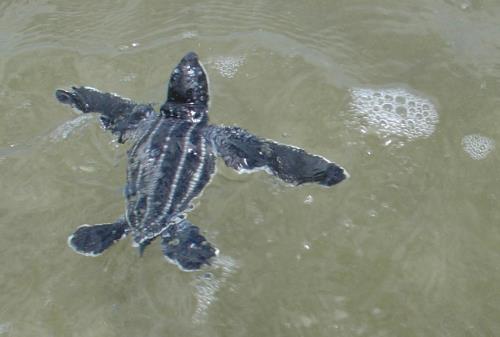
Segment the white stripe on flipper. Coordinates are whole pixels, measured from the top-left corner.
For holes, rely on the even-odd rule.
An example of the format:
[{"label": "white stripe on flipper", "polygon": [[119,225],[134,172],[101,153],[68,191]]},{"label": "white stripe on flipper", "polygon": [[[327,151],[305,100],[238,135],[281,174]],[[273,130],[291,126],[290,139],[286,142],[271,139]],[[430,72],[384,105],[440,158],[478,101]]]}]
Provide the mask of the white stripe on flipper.
[{"label": "white stripe on flipper", "polygon": [[163,209],[160,215],[156,218],[155,222],[158,223],[159,219],[167,215],[172,203],[175,192],[177,188],[177,184],[180,178],[181,173],[184,169],[184,165],[187,155],[187,146],[190,141],[190,137],[193,130],[198,124],[192,124],[186,133],[185,138],[182,149],[182,157],[177,168],[171,188],[167,203]]}]

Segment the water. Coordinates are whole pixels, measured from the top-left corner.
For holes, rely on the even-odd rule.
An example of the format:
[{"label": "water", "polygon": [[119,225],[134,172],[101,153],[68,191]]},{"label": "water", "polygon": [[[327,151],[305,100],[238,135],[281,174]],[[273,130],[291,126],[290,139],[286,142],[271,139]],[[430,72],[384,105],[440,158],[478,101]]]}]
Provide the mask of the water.
[{"label": "water", "polygon": [[[500,72],[500,3],[491,0],[355,1],[147,1],[1,1],[0,5],[0,288],[0,336],[489,336],[500,335],[500,262],[499,160]],[[211,120],[215,123],[236,124],[263,136],[299,146],[337,162],[348,169],[352,179],[330,189],[311,185],[291,188],[262,173],[238,175],[219,162],[218,173],[189,216],[221,250],[221,257],[210,270],[188,274],[165,262],[158,245],[152,245],[141,259],[125,240],[98,258],[79,257],[66,246],[66,238],[79,224],[111,221],[122,213],[126,147],[116,145],[94,119],[80,118],[53,98],[54,89],[82,83],[147,102],[161,103],[170,71],[185,52],[198,51],[211,80]],[[353,89],[402,90],[430,102],[437,113],[434,129],[424,137],[408,137],[380,129],[353,109]]]}]

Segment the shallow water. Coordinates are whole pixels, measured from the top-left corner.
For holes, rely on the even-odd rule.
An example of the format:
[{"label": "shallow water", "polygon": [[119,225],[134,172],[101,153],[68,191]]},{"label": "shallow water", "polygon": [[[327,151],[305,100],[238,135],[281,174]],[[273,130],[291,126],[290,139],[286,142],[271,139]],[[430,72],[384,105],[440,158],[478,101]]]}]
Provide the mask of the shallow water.
[{"label": "shallow water", "polygon": [[[5,1],[0,2],[0,288],[0,336],[491,336],[500,335],[500,181],[498,173],[500,131],[500,4],[494,0],[352,1],[146,1]],[[77,255],[66,246],[66,238],[79,224],[111,221],[122,213],[126,146],[118,146],[93,118],[80,117],[54,100],[54,89],[81,83],[146,102],[162,102],[170,71],[185,52],[198,51],[211,82],[211,119],[214,123],[237,124],[257,134],[316,152],[346,167],[352,179],[330,189],[312,185],[291,188],[264,174],[238,175],[219,162],[218,173],[189,216],[219,248],[222,256],[205,272],[185,273],[165,261],[157,244],[152,245],[141,259],[125,240],[95,259]],[[360,111],[354,93],[360,89],[385,94],[399,90],[427,101],[437,114],[434,128],[420,137],[407,136],[375,118],[372,111]],[[408,118],[393,113],[389,118]]]}]

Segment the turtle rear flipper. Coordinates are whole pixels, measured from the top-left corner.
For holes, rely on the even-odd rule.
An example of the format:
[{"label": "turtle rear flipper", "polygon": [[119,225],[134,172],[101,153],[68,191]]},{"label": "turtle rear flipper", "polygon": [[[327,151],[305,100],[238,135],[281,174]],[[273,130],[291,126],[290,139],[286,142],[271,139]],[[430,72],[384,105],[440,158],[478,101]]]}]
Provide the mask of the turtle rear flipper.
[{"label": "turtle rear flipper", "polygon": [[55,95],[59,102],[70,105],[84,113],[96,112],[101,114],[100,118],[104,128],[111,130],[111,132],[119,136],[119,142],[123,143],[128,138],[129,134],[137,129],[140,122],[146,118],[155,114],[153,107],[147,104],[139,104],[135,103],[129,99],[121,97],[115,94],[102,92],[92,87],[74,87],[69,91],[60,89],[56,91]]},{"label": "turtle rear flipper", "polygon": [[168,261],[178,265],[181,270],[188,271],[192,271],[200,269],[205,264],[210,265],[210,259],[218,254],[218,250],[209,243],[204,236],[199,233],[199,228],[188,221],[185,220],[180,223],[170,225],[162,234],[162,249],[164,254]]},{"label": "turtle rear flipper", "polygon": [[77,253],[88,256],[97,256],[101,254],[114,243],[125,237],[128,233],[129,226],[123,219],[114,223],[108,224],[84,225],[80,226],[68,239],[68,245]]},{"label": "turtle rear flipper", "polygon": [[310,154],[299,148],[278,143],[271,140],[260,138],[243,129],[237,127],[211,126],[207,128],[206,137],[210,140],[215,151],[225,161],[226,165],[233,168],[242,173],[246,173],[258,170],[263,170],[276,176],[286,182],[296,185],[307,183],[316,183],[327,186],[331,186],[340,182],[349,177],[348,173],[341,167],[334,163],[327,160],[321,156]]}]

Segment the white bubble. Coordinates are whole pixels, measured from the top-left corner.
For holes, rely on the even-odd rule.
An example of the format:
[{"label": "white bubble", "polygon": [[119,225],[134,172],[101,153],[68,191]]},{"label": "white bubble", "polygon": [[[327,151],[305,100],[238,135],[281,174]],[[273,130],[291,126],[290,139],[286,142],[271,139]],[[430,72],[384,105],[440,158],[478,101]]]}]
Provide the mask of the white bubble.
[{"label": "white bubble", "polygon": [[307,204],[312,204],[314,200],[312,195],[309,195],[305,198],[304,203]]},{"label": "white bubble", "polygon": [[214,66],[224,78],[233,78],[237,72],[239,67],[244,63],[245,59],[243,56],[220,56],[214,60]]},{"label": "white bubble", "polygon": [[480,160],[484,159],[494,150],[495,146],[495,142],[493,139],[483,136],[479,134],[470,134],[472,135],[467,135],[462,138],[462,145],[464,150],[472,159],[476,160]]},{"label": "white bubble", "polygon": [[376,130],[384,136],[389,135],[394,135],[407,138],[409,140],[428,137],[435,131],[435,127],[439,120],[438,114],[433,104],[429,99],[415,95],[403,89],[399,88],[380,89],[378,90],[366,88],[356,88],[351,89],[352,101],[350,105],[352,111],[356,116],[361,117],[368,126]]}]

